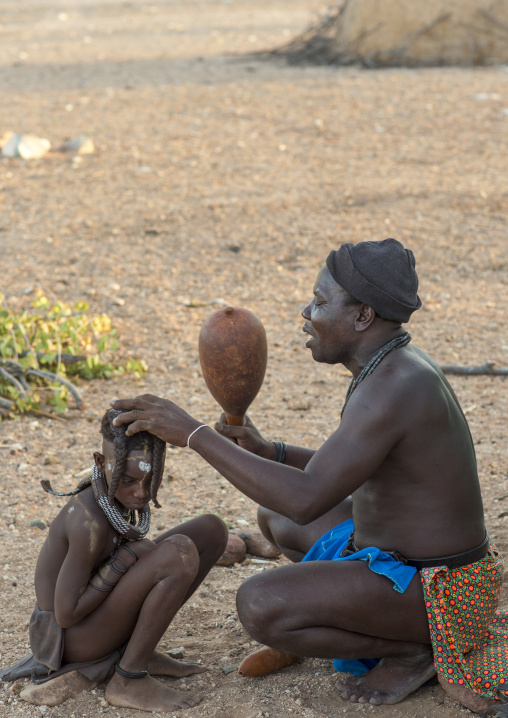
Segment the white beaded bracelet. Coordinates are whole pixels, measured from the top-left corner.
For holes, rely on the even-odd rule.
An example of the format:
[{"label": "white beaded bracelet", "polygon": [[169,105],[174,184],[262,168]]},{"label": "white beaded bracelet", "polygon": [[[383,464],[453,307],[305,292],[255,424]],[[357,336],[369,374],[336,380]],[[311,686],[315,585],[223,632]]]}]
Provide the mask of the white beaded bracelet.
[{"label": "white beaded bracelet", "polygon": [[209,426],[205,424],[200,424],[196,429],[192,431],[188,437],[187,442],[187,447],[190,448],[190,444],[189,443],[192,436],[198,431],[202,428],[209,428]]}]

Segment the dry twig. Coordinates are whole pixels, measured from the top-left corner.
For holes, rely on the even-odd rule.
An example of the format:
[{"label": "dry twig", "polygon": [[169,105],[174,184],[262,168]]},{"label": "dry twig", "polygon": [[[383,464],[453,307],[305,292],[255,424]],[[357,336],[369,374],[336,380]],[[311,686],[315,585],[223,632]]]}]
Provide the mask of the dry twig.
[{"label": "dry twig", "polygon": [[[25,397],[27,392],[30,393],[31,389],[26,381],[26,376],[35,376],[51,382],[58,382],[67,388],[74,398],[78,409],[82,406],[82,398],[77,388],[67,379],[47,370],[35,369],[28,367],[24,367],[18,362],[11,359],[0,359],[0,375],[10,382],[17,390],[21,397]],[[13,407],[13,402],[7,399],[3,399],[0,407],[9,408]]]},{"label": "dry twig", "polygon": [[468,367],[469,366],[450,365],[444,365],[440,367],[444,374],[449,374],[464,375],[468,376],[477,375],[485,375],[508,376],[508,368],[502,367],[496,367],[494,362],[485,362],[483,365]]}]

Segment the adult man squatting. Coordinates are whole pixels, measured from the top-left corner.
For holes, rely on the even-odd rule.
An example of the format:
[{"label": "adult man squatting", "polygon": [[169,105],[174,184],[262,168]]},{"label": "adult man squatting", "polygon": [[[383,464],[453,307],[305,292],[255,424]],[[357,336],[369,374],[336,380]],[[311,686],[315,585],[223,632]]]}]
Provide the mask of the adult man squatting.
[{"label": "adult man squatting", "polygon": [[377,704],[400,702],[436,673],[447,693],[474,710],[482,710],[495,701],[495,687],[508,680],[508,615],[495,614],[502,581],[502,560],[486,534],[474,448],[468,425],[453,390],[435,362],[415,345],[401,326],[421,304],[413,254],[393,238],[378,242],[346,243],[330,253],[314,284],[314,298],[302,311],[308,347],[315,362],[344,365],[353,375],[339,426],[317,451],[266,441],[248,418],[242,427],[226,426],[223,417],[212,432],[172,402],[149,395],[111,402],[121,413],[114,422],[129,423],[127,435],[144,430],[178,446],[189,445],[236,487],[259,504],[259,524],[265,535],[295,562],[248,579],[237,592],[238,614],[247,631],[260,642],[295,656],[382,660],[365,674],[339,683],[342,697],[353,702]]}]

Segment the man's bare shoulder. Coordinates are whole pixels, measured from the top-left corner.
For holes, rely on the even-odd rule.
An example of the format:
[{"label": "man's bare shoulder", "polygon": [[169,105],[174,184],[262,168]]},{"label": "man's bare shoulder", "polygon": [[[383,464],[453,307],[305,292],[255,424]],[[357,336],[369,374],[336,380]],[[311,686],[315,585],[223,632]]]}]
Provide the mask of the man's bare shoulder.
[{"label": "man's bare shoulder", "polygon": [[457,404],[455,396],[439,367],[426,353],[417,347],[409,346],[388,355],[372,374],[361,383],[350,401],[351,408],[368,410],[372,417],[379,416],[380,420],[388,416],[391,421],[407,423],[410,417],[428,418],[429,414],[436,416],[441,412],[447,412],[450,402]]},{"label": "man's bare shoulder", "polygon": [[453,390],[437,362],[425,352],[417,346],[409,346],[401,357],[404,367],[401,380],[405,395],[415,402],[415,407],[426,408],[437,413],[444,409],[447,413],[452,405],[460,412],[459,402]]},{"label": "man's bare shoulder", "polygon": [[414,396],[421,396],[424,400],[428,391],[437,391],[441,389],[445,378],[438,365],[429,355],[416,346],[409,346],[387,356],[373,374],[372,378],[379,387],[384,389],[391,394],[395,388],[395,395]]}]

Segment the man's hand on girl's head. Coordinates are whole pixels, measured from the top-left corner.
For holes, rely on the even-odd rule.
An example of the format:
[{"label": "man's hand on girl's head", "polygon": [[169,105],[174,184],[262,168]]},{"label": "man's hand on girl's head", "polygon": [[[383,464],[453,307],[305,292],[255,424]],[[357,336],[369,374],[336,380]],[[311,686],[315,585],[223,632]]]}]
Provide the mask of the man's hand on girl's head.
[{"label": "man's hand on girl's head", "polygon": [[148,394],[132,398],[113,400],[110,406],[122,412],[115,418],[113,423],[117,426],[123,424],[129,424],[125,434],[130,436],[141,431],[147,431],[157,436],[167,443],[182,447],[187,446],[187,440],[189,436],[201,423],[171,401]]}]

